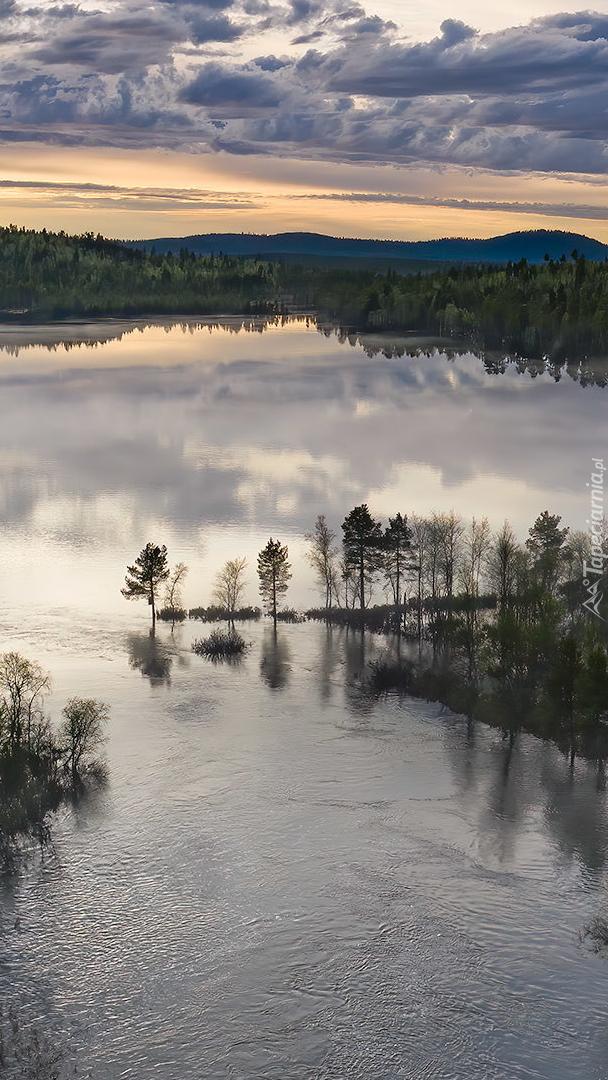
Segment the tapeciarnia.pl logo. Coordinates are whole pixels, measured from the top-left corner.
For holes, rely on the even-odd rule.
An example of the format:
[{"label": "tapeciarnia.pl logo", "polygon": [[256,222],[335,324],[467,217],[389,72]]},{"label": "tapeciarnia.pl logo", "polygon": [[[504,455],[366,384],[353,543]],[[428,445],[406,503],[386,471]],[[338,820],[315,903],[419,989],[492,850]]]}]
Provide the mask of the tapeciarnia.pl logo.
[{"label": "tapeciarnia.pl logo", "polygon": [[604,513],[604,473],[606,469],[602,458],[592,458],[593,468],[591,475],[591,481],[586,486],[590,488],[591,500],[591,517],[585,521],[589,528],[590,544],[590,562],[584,561],[583,567],[584,577],[583,584],[588,595],[582,606],[604,621],[599,609],[603,596],[601,589],[605,563],[608,554],[603,551]]}]

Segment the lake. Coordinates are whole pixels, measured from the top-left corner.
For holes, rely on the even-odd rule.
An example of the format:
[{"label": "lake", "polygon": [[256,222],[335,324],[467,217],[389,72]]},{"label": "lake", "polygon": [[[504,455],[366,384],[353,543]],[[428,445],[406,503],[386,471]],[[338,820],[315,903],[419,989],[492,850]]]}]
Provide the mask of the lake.
[{"label": "lake", "polygon": [[125,570],[149,538],[167,544],[171,562],[187,562],[186,605],[208,604],[214,575],[227,557],[248,557],[248,602],[256,603],[255,556],[270,535],[288,544],[293,571],[288,603],[301,608],[318,601],[303,541],[319,512],[337,529],[351,507],[366,500],[375,515],[451,509],[501,524],[506,515],[522,538],[541,510],[559,513],[571,528],[586,527],[590,458],[603,455],[606,391],[583,373],[481,358],[412,340],[343,338],[304,320],[269,324],[224,320],[213,326],[160,321],[0,330],[1,642],[48,668],[54,684],[47,708],[55,720],[69,695],[93,696],[110,703],[108,787],[55,820],[52,849],[33,857],[0,891],[0,1000],[43,1029],[66,1034],[83,1073],[99,1080],[228,1080],[328,1078],[436,1080],[606,1080],[608,963],[579,941],[585,923],[606,910],[607,806],[603,772],[579,762],[573,774],[557,749],[525,736],[512,748],[495,732],[413,699],[370,699],[364,684],[366,665],[387,643],[311,623],[280,626],[276,640],[265,622],[244,626],[251,649],[239,666],[213,666],[190,651],[202,624],[161,628],[151,641],[148,608],[120,597]]}]

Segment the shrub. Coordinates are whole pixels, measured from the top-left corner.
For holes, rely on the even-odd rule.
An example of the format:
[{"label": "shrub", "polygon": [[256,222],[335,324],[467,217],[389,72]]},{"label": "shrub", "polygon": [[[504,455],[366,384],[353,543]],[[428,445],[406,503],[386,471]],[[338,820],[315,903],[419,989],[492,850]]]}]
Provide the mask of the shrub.
[{"label": "shrub", "polygon": [[293,609],[284,609],[277,612],[277,620],[288,623],[301,623],[306,621],[306,615],[299,613]]},{"label": "shrub", "polygon": [[605,916],[598,915],[588,924],[583,929],[580,935],[580,941],[589,943],[594,952],[603,954],[608,947],[608,920]]},{"label": "shrub", "polygon": [[193,642],[192,649],[197,655],[203,656],[216,662],[224,659],[233,660],[241,657],[250,646],[241,635],[233,629],[227,630],[216,629],[205,639],[198,639]]},{"label": "shrub", "polygon": [[402,661],[379,659],[370,663],[371,674],[370,683],[373,690],[380,692],[391,690],[409,691],[411,687],[412,669],[410,664]]},{"label": "shrub", "polygon": [[231,613],[225,608],[214,606],[209,607],[198,607],[190,609],[188,613],[190,619],[197,619],[204,622],[237,621],[255,621],[261,618],[261,608],[248,606],[238,609]]},{"label": "shrub", "polygon": [[173,607],[164,607],[158,612],[157,617],[159,620],[171,622],[182,622],[188,617],[188,613],[186,609]]}]

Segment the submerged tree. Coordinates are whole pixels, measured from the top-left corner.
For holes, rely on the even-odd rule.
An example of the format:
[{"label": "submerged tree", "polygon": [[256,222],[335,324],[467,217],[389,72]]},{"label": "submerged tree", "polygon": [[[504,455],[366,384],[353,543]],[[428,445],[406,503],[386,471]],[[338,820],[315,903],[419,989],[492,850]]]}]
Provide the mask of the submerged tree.
[{"label": "submerged tree", "polygon": [[165,608],[174,613],[183,611],[183,604],[182,589],[183,583],[188,573],[188,568],[185,563],[179,562],[171,572],[166,585],[164,597]]},{"label": "submerged tree", "polygon": [[156,599],[159,586],[170,577],[170,572],[167,562],[167,550],[165,544],[161,547],[149,542],[132,565],[127,567],[127,574],[125,580],[125,586],[121,591],[123,596],[128,599],[146,598],[152,609],[152,633],[155,629],[156,617]]},{"label": "submerged tree", "polygon": [[11,755],[23,747],[30,749],[44,723],[42,708],[44,694],[50,689],[50,677],[37,662],[31,661],[14,652],[9,652],[0,656],[0,746]]},{"label": "submerged tree", "polygon": [[546,509],[536,520],[529,532],[529,536],[526,542],[526,547],[532,556],[535,579],[543,594],[553,592],[559,580],[564,561],[563,545],[569,532],[568,528],[559,529],[561,517],[557,515],[551,515]]},{"label": "submerged tree", "polygon": [[393,518],[389,518],[389,523],[385,530],[384,537],[384,572],[388,583],[392,591],[394,604],[398,606],[403,603],[403,586],[404,576],[408,566],[407,562],[411,547],[411,532],[408,524],[407,517],[398,512]]},{"label": "submerged tree", "polygon": [[98,772],[102,769],[102,763],[96,755],[106,740],[105,725],[109,719],[109,705],[94,700],[75,697],[69,700],[62,711],[63,719],[59,732],[66,766],[70,773],[73,787],[81,784],[85,773]]},{"label": "submerged tree", "polygon": [[502,614],[512,606],[516,590],[518,577],[518,566],[520,550],[515,534],[510,524],[506,520],[495,536],[488,552],[487,566],[488,582],[496,594],[499,610]]},{"label": "submerged tree", "polygon": [[225,610],[229,621],[233,622],[235,613],[240,605],[245,587],[244,575],[247,562],[246,558],[235,558],[226,562],[224,566],[218,573],[215,579],[212,596],[218,605]]},{"label": "submerged tree", "polygon": [[356,507],[347,515],[342,524],[345,570],[356,575],[358,580],[359,602],[361,613],[366,608],[366,587],[370,586],[381,565],[382,559],[383,537],[382,527],[379,521],[373,519],[366,503]]},{"label": "submerged tree", "polygon": [[324,594],[325,608],[330,609],[334,600],[338,602],[339,594],[340,571],[338,557],[338,549],[334,543],[336,535],[328,525],[324,515],[319,515],[316,520],[313,532],[305,535],[309,548],[306,558],[315,571],[318,582]]},{"label": "submerged tree", "polygon": [[259,590],[267,613],[272,616],[275,630],[276,632],[278,603],[287,591],[288,583],[292,576],[291,569],[288,559],[288,547],[270,538],[266,545],[258,555]]}]

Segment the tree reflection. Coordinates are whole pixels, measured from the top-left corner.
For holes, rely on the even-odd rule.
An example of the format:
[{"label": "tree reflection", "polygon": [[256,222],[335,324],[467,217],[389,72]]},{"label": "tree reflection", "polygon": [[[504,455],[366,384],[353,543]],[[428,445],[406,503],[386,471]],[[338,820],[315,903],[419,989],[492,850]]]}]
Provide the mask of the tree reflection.
[{"label": "tree reflection", "polygon": [[345,664],[344,679],[344,688],[346,705],[350,712],[358,715],[370,713],[374,709],[375,699],[369,685],[367,667],[369,648],[371,644],[370,639],[364,630],[347,628],[344,639],[344,660]]},{"label": "tree reflection", "polygon": [[580,764],[575,775],[571,769],[566,757],[547,750],[544,756],[540,778],[546,797],[544,817],[547,828],[559,845],[561,851],[570,859],[582,862],[588,870],[599,871],[605,867],[608,851],[608,824],[605,800],[601,787],[603,768],[590,763]]},{"label": "tree reflection", "polygon": [[272,690],[282,689],[287,685],[291,671],[291,654],[287,643],[283,635],[279,635],[272,627],[264,632],[261,648],[260,675]]},{"label": "tree reflection", "polygon": [[344,631],[327,624],[321,629],[320,638],[320,654],[317,664],[317,674],[321,700],[326,703],[330,700],[332,692],[332,678],[336,669],[340,666],[343,650]]},{"label": "tree reflection", "polygon": [[145,634],[130,634],[127,638],[127,648],[130,666],[140,671],[142,675],[148,678],[152,685],[169,684],[173,658],[167,646],[163,643],[151,631]]}]

